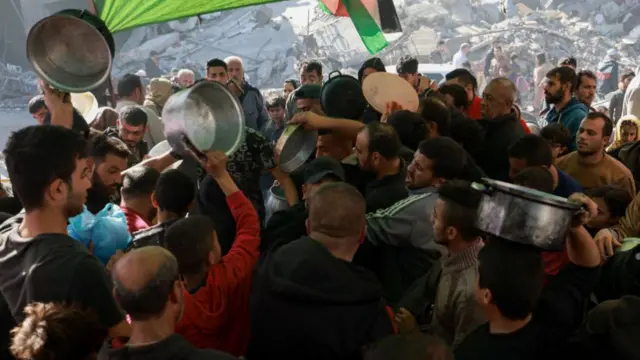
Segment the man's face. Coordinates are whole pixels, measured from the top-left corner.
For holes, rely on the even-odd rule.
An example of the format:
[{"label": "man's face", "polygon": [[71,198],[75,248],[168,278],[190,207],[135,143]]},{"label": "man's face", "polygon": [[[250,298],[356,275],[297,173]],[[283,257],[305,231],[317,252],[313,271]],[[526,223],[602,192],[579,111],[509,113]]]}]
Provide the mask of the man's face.
[{"label": "man's face", "polygon": [[51,185],[50,190],[52,202],[53,206],[60,209],[67,218],[75,216],[81,213],[87,197],[87,191],[91,186],[91,174],[92,172],[90,162],[87,158],[82,159],[76,159],[76,166],[69,182],[66,182],[60,179],[55,180]]},{"label": "man's face", "polygon": [[587,224],[590,229],[597,230],[605,228],[612,226],[616,224],[618,219],[612,216],[609,208],[607,204],[603,198],[595,197],[591,199],[597,204],[597,215],[591,218]]},{"label": "man's face", "polygon": [[558,157],[559,157],[563,155],[567,151],[567,147],[557,143],[548,142],[551,147],[552,153],[552,158],[554,162]]},{"label": "man's face", "polygon": [[448,80],[447,79],[446,84],[456,84],[464,87],[467,94],[467,98],[469,103],[471,103],[472,102],[474,98],[474,94],[472,85],[467,84],[467,85],[462,84],[459,80],[459,78],[453,78],[455,79]]},{"label": "man's face", "polygon": [[187,73],[183,73],[178,77],[178,81],[181,87],[185,88],[191,86],[195,82],[194,75],[192,74]]},{"label": "man's face", "polygon": [[321,110],[321,106],[320,101],[319,99],[296,99],[296,103],[297,107],[300,111],[312,111],[318,113],[319,113],[318,110]]},{"label": "man's face", "polygon": [[45,107],[43,107],[31,114],[33,118],[37,121],[39,125],[42,125],[47,114],[48,114],[48,109]]},{"label": "man's face", "polygon": [[281,124],[283,122],[284,118],[284,108],[280,106],[274,106],[276,107],[272,107],[268,108],[269,118],[277,124]]},{"label": "man's face", "polygon": [[627,77],[626,79],[622,81],[623,85],[623,89],[626,90],[628,87],[630,83],[634,78],[633,76],[629,76],[631,77]]},{"label": "man's face", "polygon": [[418,81],[418,73],[401,73],[397,75],[399,76],[405,80],[414,87],[415,87]]},{"label": "man's face", "polygon": [[511,157],[509,157],[510,170],[509,175],[510,179],[514,180],[513,179],[516,175],[528,167],[525,159],[519,159]]},{"label": "man's face", "polygon": [[497,57],[501,56],[503,55],[503,51],[501,47],[495,47],[494,50],[494,56]]},{"label": "man's face", "polygon": [[241,84],[244,83],[244,70],[241,63],[238,61],[233,60],[235,61],[231,61],[227,64],[229,76],[234,79]]},{"label": "man's face", "polygon": [[114,154],[108,153],[102,161],[95,163],[97,164],[94,176],[94,181],[99,181],[97,182],[110,192],[110,196],[116,193],[122,181],[121,173],[127,169],[128,162],[126,157],[120,157]]},{"label": "man's face", "polygon": [[362,73],[362,82],[367,77],[372,74],[378,72],[375,68],[368,67],[364,69]]},{"label": "man's face", "polygon": [[408,188],[413,189],[420,189],[436,185],[440,180],[440,178],[436,178],[433,173],[433,162],[418,150],[414,154],[413,161],[409,164],[405,181]]},{"label": "man's face", "polygon": [[288,95],[295,90],[293,85],[292,84],[287,82],[287,83],[284,84],[284,89],[283,91],[285,99],[286,99],[290,96]]},{"label": "man's face", "polygon": [[545,99],[548,104],[555,104],[560,103],[564,99],[565,93],[569,89],[569,84],[561,84],[558,74],[554,76],[546,78],[544,89]]},{"label": "man's face", "polygon": [[135,149],[142,140],[145,134],[146,130],[146,126],[133,126],[125,123],[124,121],[118,120],[118,125],[119,133],[120,137],[123,141],[130,149]]},{"label": "man's face", "polygon": [[212,81],[220,82],[221,83],[226,84],[229,79],[229,78],[228,74],[224,67],[219,66],[215,66],[213,67],[209,67],[207,70],[207,80]]},{"label": "man's face", "polygon": [[143,105],[145,98],[145,93],[143,88],[141,87],[139,88],[137,88],[134,92],[131,100],[135,102],[139,105]]},{"label": "man's face", "polygon": [[621,127],[621,134],[620,134],[622,142],[625,143],[635,141],[639,138],[637,136],[638,130],[637,126],[633,123],[629,124],[625,124],[623,123]]},{"label": "man's face", "polygon": [[506,89],[503,89],[501,84],[494,83],[489,85],[484,89],[481,106],[482,104],[481,111],[483,118],[491,119],[506,115],[511,113],[513,105],[512,99],[506,99]]},{"label": "man's face", "polygon": [[302,85],[309,84],[322,84],[322,76],[319,74],[314,70],[310,71],[306,71],[306,68],[302,68],[300,74],[300,81]]},{"label": "man's face", "polygon": [[369,136],[367,130],[363,130],[358,133],[355,144],[355,154],[358,160],[360,168],[364,170],[373,171],[374,169],[374,165],[372,160],[368,149],[369,145]]},{"label": "man's face", "polygon": [[581,83],[579,87],[576,92],[576,96],[578,100],[590,107],[595,98],[597,85],[596,80],[582,75]]},{"label": "man's face", "polygon": [[603,136],[603,129],[605,122],[602,118],[597,118],[595,119],[587,119],[583,120],[577,134],[577,148],[578,154],[586,156],[598,153],[603,151],[609,140],[609,136]]}]

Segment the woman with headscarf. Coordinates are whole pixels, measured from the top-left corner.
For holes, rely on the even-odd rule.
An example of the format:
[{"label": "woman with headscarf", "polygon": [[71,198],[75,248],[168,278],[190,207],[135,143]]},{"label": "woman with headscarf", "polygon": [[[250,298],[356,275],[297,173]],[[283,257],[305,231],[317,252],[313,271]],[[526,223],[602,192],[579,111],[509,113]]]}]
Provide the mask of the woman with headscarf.
[{"label": "woman with headscarf", "polygon": [[143,105],[148,108],[154,111],[158,117],[161,117],[163,108],[169,98],[173,93],[173,85],[171,81],[167,79],[161,78],[153,78],[148,85],[144,103]]},{"label": "woman with headscarf", "polygon": [[640,129],[640,119],[633,115],[626,115],[621,117],[617,123],[614,133],[614,139],[611,145],[606,148],[607,152],[611,152],[620,148],[624,144],[636,141],[640,139],[639,135]]},{"label": "woman with headscarf", "polygon": [[[362,85],[365,78],[369,75],[376,72],[386,72],[385,66],[380,58],[375,57],[369,59],[365,61],[361,67],[358,72],[358,79]],[[363,119],[363,123],[367,124],[373,122],[380,121],[382,115],[375,110],[368,104],[364,112]]]}]

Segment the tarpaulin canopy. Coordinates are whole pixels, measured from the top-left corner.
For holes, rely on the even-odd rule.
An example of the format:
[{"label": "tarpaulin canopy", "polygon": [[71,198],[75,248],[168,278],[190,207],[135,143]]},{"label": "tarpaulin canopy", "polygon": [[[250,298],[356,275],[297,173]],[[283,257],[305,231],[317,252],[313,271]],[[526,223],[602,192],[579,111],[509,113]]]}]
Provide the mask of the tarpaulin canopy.
[{"label": "tarpaulin canopy", "polygon": [[[92,0],[95,5],[96,11],[112,33],[150,24],[165,22],[193,16],[248,6],[279,2],[283,0],[150,0]],[[382,34],[378,12],[377,0],[319,0],[319,4],[324,10],[337,16],[347,16],[351,18],[367,49],[372,53],[376,53],[386,47],[387,43]]]}]

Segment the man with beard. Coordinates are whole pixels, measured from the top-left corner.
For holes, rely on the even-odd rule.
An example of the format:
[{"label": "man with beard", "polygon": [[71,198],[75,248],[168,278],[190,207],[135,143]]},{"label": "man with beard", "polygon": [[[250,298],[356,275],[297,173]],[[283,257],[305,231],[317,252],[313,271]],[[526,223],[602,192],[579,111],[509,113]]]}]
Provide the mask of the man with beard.
[{"label": "man with beard", "polygon": [[88,189],[91,185],[91,166],[85,152],[87,142],[74,131],[58,126],[30,126],[13,133],[8,140],[4,153],[8,172],[13,182],[13,190],[24,206],[24,212],[6,221],[0,228],[0,324],[3,337],[0,347],[6,349],[8,330],[24,319],[23,309],[31,302],[59,302],[72,303],[94,311],[111,336],[129,336],[130,329],[112,295],[112,285],[99,261],[80,243],[67,235],[67,219],[82,212]]},{"label": "man with beard", "polygon": [[547,104],[551,105],[549,110],[543,116],[547,123],[559,123],[568,128],[572,136],[571,151],[576,150],[576,137],[580,126],[580,122],[584,119],[588,112],[588,108],[573,96],[574,90],[576,88],[577,78],[575,71],[571,68],[567,66],[561,66],[553,69],[546,74],[546,83],[544,87],[545,100]]},{"label": "man with beard", "polygon": [[147,116],[147,125],[148,129],[145,134],[144,139],[149,147],[153,147],[160,142],[166,139],[164,133],[164,126],[160,119],[153,109],[143,106],[145,99],[145,93],[141,78],[133,74],[126,74],[118,80],[117,88],[118,100],[115,111],[120,113],[123,108],[129,106],[140,106],[145,112]]},{"label": "man with beard", "polygon": [[127,169],[127,160],[131,153],[127,147],[120,139],[102,134],[98,134],[90,139],[88,149],[88,154],[94,165],[94,169],[91,188],[88,191],[86,204],[87,208],[90,212],[95,214],[101,210],[110,202],[115,201],[118,196],[118,191],[122,181],[122,172]]},{"label": "man with beard", "polygon": [[149,151],[148,145],[143,139],[147,131],[148,118],[146,113],[141,106],[125,106],[120,110],[117,122],[117,127],[111,127],[105,130],[104,134],[111,137],[117,137],[125,143],[131,153],[128,158],[128,167],[134,166],[142,161]]},{"label": "man with beard", "polygon": [[605,148],[609,142],[613,129],[613,122],[605,113],[593,112],[588,114],[579,126],[578,135],[577,150],[556,160],[556,167],[577,180],[586,190],[609,185],[618,186],[628,191],[631,196],[636,196],[634,177],[628,168],[605,152]]},{"label": "man with beard", "polygon": [[367,215],[367,240],[383,251],[379,252],[388,255],[381,258],[384,262],[382,266],[376,266],[377,275],[387,294],[387,299],[392,305],[397,302],[414,281],[430,270],[432,266],[444,253],[444,248],[436,243],[432,225],[429,221],[436,201],[438,188],[449,179],[464,178],[464,171],[467,155],[463,148],[452,139],[445,137],[439,137],[426,140],[420,143],[413,160],[407,169],[406,183],[411,195],[387,208]]},{"label": "man with beard", "polygon": [[99,359],[121,360],[128,359],[150,359],[165,360],[178,358],[192,360],[229,360],[235,358],[227,354],[213,350],[201,350],[196,348],[175,332],[175,327],[182,317],[184,310],[184,286],[181,279],[177,260],[170,252],[159,246],[149,246],[129,252],[115,263],[112,273],[115,296],[122,307],[131,318],[132,334],[123,346],[114,345],[113,339],[108,339],[98,355]]},{"label": "man with beard", "polygon": [[587,70],[583,70],[577,73],[577,84],[575,92],[575,95],[578,100],[588,107],[590,111],[595,111],[591,106],[596,96],[597,80],[596,75],[591,71]]},{"label": "man with beard", "polygon": [[269,119],[261,92],[256,88],[248,83],[245,78],[244,66],[242,60],[238,57],[233,56],[225,59],[228,69],[228,74],[241,88],[243,95],[239,97],[244,111],[246,126],[258,131],[259,131],[268,123]]}]

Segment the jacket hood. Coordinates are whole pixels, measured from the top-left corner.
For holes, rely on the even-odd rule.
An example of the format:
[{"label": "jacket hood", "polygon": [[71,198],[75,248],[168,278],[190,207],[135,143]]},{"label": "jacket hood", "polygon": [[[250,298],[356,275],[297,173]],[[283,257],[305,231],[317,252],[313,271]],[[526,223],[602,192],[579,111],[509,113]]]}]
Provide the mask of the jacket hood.
[{"label": "jacket hood", "polygon": [[572,97],[568,104],[560,111],[560,115],[570,111],[580,108],[584,111],[588,113],[590,111],[589,110],[586,105],[581,102],[576,98]]},{"label": "jacket hood", "polygon": [[98,356],[98,360],[161,360],[182,359],[191,358],[188,354],[194,350],[190,344],[183,338],[179,335],[175,334],[162,341],[150,345],[138,347],[118,346],[113,347],[113,340],[109,339],[105,342]]},{"label": "jacket hood", "polygon": [[285,298],[302,300],[306,302],[310,302],[331,305],[379,302],[383,294],[382,288],[374,275],[362,267],[334,257],[322,244],[310,238],[305,236],[276,250],[265,262],[266,281],[273,292]]},{"label": "jacket hood", "polygon": [[173,85],[170,80],[162,78],[153,78],[150,82],[147,88],[147,92],[145,98],[145,100],[153,103],[157,106],[161,108],[163,107],[173,92]]},{"label": "jacket hood", "polygon": [[[614,134],[614,139],[611,145],[607,148],[607,152],[613,150],[623,145],[621,137],[621,128],[624,122],[625,123],[631,122],[634,123],[640,132],[640,120],[636,116],[629,114],[631,115],[626,115],[622,117],[617,121]],[[636,137],[637,140],[637,134]]]}]

